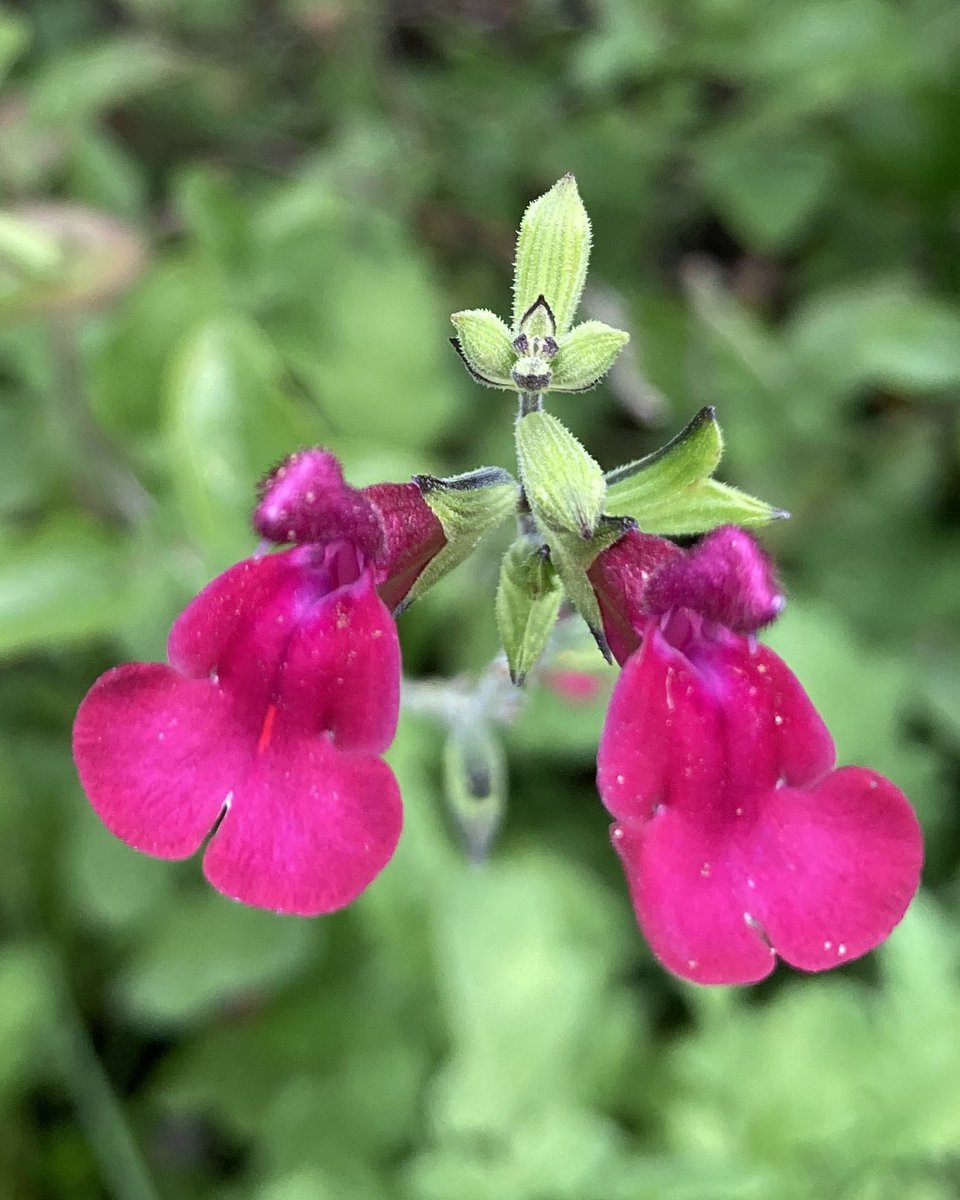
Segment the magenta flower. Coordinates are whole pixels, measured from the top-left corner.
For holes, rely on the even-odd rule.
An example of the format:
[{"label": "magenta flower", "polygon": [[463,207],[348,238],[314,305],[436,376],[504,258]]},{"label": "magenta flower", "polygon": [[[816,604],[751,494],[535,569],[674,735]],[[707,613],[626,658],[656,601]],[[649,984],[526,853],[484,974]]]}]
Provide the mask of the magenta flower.
[{"label": "magenta flower", "polygon": [[[923,852],[919,826],[907,799],[890,781],[862,766],[835,769],[834,741],[798,681],[778,656],[749,634],[777,614],[784,603],[764,557],[742,530],[717,529],[689,553],[657,552],[647,536],[632,533],[618,544],[616,561],[635,557],[634,587],[618,611],[628,610],[640,648],[630,651],[613,694],[599,750],[598,788],[615,820],[611,835],[626,872],[637,919],[657,957],[676,975],[701,983],[749,983],[767,976],[779,955],[797,968],[816,972],[859,957],[885,939],[902,917],[918,885]],[[615,601],[614,564],[601,564],[591,573],[606,619]],[[624,646],[623,619],[615,627]]]},{"label": "magenta flower", "polygon": [[267,482],[253,523],[267,539],[302,543],[286,551],[259,555],[239,563],[212,582],[177,619],[169,636],[168,664],[129,664],[110,670],[95,683],[79,708],[74,731],[74,754],[82,783],[98,815],[116,836],[143,852],[171,860],[191,856],[216,827],[204,856],[204,871],[213,886],[241,903],[309,916],[347,905],[375,878],[393,854],[402,825],[401,799],[392,771],[379,757],[394,737],[399,707],[400,653],[394,622],[376,587],[390,576],[382,513],[361,493],[344,484],[338,462],[323,450],[293,456]]},{"label": "magenta flower", "polygon": [[397,614],[406,606],[407,596],[425,568],[447,543],[444,526],[424,499],[421,487],[416,482],[406,483],[381,483],[364,488],[362,494],[380,513],[385,537],[385,548],[377,571],[378,589],[384,603]]}]

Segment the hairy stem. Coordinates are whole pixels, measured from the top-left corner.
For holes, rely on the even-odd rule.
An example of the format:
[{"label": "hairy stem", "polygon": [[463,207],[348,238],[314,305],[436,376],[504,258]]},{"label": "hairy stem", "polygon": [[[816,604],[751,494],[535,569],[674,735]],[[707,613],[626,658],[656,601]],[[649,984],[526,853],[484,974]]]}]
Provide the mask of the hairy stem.
[{"label": "hairy stem", "polygon": [[98,1165],[103,1183],[112,1200],[160,1200],[160,1196],[131,1131],[122,1105],[116,1095],[67,986],[64,982],[60,987],[60,1022],[56,1040],[57,1055],[64,1085],[69,1093],[79,1122],[83,1129]]}]

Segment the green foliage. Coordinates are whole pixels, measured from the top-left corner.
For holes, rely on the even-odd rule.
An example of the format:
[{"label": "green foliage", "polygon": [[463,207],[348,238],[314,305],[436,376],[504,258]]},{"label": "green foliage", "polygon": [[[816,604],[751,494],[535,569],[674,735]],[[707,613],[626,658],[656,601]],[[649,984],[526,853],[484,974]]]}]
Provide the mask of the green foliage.
[{"label": "green foliage", "polygon": [[[951,1200],[958,1191],[960,1028],[957,781],[960,776],[960,250],[955,191],[960,21],[954,0],[594,0],[589,4],[354,5],[313,0],[40,0],[0,6],[0,1183],[0,1196],[126,1200],[144,1189],[118,1173],[136,1151],[162,1200]],[[572,286],[527,270],[535,218],[521,238],[515,320],[545,291],[563,333],[575,318],[629,329],[632,343],[595,391],[548,402],[599,463],[637,466],[606,478],[585,464],[596,505],[571,520],[561,496],[543,500],[565,531],[549,569],[582,578],[579,525],[611,512],[678,536],[719,520],[768,521],[763,495],[794,514],[761,532],[781,563],[791,605],[768,639],[794,666],[834,731],[841,761],[868,761],[909,791],[928,831],[927,893],[876,958],[820,978],[783,971],[753,993],[692,990],[657,969],[637,933],[591,775],[611,678],[579,621],[561,619],[556,670],[601,669],[599,695],[573,700],[533,672],[505,741],[509,801],[494,854],[481,870],[467,864],[444,804],[442,735],[406,716],[390,755],[406,800],[405,832],[395,860],[352,910],[314,924],[245,911],[202,889],[199,864],[150,861],[116,843],[88,810],[69,764],[70,717],[95,675],[125,658],[160,657],[170,620],[217,570],[254,549],[247,513],[258,476],[299,444],[330,444],[355,483],[464,472],[485,461],[513,470],[510,406],[471,384],[447,342],[447,313],[475,306],[504,311],[517,213],[566,172],[574,172],[594,224],[591,283],[579,297],[590,238],[578,197],[563,183]],[[495,651],[494,599],[503,533],[432,590],[400,622],[408,674],[475,672]],[[690,494],[690,511],[666,528],[651,501],[664,478]],[[710,405],[724,429],[708,419],[662,456],[663,438]],[[493,340],[496,375],[509,375],[517,359],[504,325]],[[559,350],[548,365],[563,385],[584,379]],[[490,527],[513,510],[516,486],[503,482]],[[532,646],[528,610],[512,610],[517,646]],[[604,371],[621,340],[608,333],[589,370]],[[79,1020],[94,1035],[83,1053],[69,1051]],[[527,455],[526,479],[549,448],[542,439]]]}]

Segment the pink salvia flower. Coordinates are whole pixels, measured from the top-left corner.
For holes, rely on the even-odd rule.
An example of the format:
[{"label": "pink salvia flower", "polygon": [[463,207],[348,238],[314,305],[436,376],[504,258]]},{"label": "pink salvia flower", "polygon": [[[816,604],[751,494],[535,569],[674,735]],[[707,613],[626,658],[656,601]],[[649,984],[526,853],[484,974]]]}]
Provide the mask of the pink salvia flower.
[{"label": "pink salvia flower", "polygon": [[711,535],[689,554],[667,555],[630,602],[640,647],[630,655],[614,690],[599,751],[598,790],[614,818],[613,843],[623,862],[638,921],[657,957],[675,974],[699,983],[738,984],[760,980],[773,969],[777,955],[802,970],[819,971],[849,961],[876,947],[900,921],[918,885],[923,853],[919,826],[907,799],[891,782],[865,767],[835,768],[834,741],[798,681],[778,656],[747,634],[778,613],[783,600],[764,556],[743,531],[724,529]]},{"label": "pink salvia flower", "polygon": [[415,482],[405,483],[380,483],[363,488],[362,494],[379,513],[385,534],[384,549],[377,573],[379,594],[392,612],[404,609],[409,592],[427,565],[444,547],[447,541],[443,525],[424,499],[420,486]]},{"label": "pink salvia flower", "polygon": [[603,690],[603,680],[599,674],[572,670],[551,670],[544,673],[543,682],[548,689],[561,699],[573,706],[584,706],[597,699]]},{"label": "pink salvia flower", "polygon": [[400,654],[394,621],[376,591],[376,555],[384,540],[380,518],[360,493],[344,484],[335,458],[319,449],[296,456],[268,482],[253,522],[261,533],[286,540],[310,539],[292,549],[245,559],[214,580],[175,621],[168,643],[169,664],[128,664],[109,671],[95,683],[79,708],[74,730],[74,754],[81,780],[95,810],[111,831],[136,849],[170,860],[193,855],[216,825],[204,857],[204,871],[214,887],[243,903],[303,916],[331,911],[350,903],[388,863],[398,841],[403,819],[399,791],[391,769],[379,758],[394,736],[399,710]]}]

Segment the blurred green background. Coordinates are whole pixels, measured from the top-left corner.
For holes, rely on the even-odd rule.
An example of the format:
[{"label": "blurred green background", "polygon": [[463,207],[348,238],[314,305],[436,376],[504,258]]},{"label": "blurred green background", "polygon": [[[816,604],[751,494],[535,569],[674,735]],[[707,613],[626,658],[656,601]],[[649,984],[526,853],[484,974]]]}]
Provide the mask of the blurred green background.
[{"label": "blurred green background", "polygon": [[[23,0],[0,8],[0,1198],[30,1200],[943,1200],[960,1195],[960,949],[956,796],[960,750],[960,298],[960,8],[951,0],[446,0]],[[654,448],[711,402],[729,439],[722,477],[794,513],[764,536],[781,561],[792,604],[770,639],[802,678],[834,731],[841,757],[886,771],[915,800],[928,836],[927,890],[883,951],[822,978],[780,970],[757,989],[702,991],[677,983],[654,964],[635,927],[591,775],[603,700],[578,706],[539,688],[508,735],[511,805],[493,861],[468,868],[443,813],[440,731],[408,717],[391,755],[407,801],[407,828],[395,862],[351,911],[310,923],[240,909],[203,886],[198,863],[158,864],[112,841],[86,806],[69,759],[71,714],[95,675],[120,660],[161,657],[171,618],[211,575],[253,549],[246,518],[257,476],[290,448],[313,441],[334,447],[355,483],[512,462],[510,397],[473,386],[447,344],[449,312],[479,305],[506,312],[514,230],[526,201],[573,169],[596,230],[587,313],[631,330],[633,357],[602,389],[551,404],[608,467]],[[445,676],[482,668],[496,648],[492,608],[498,548],[490,546],[401,620],[408,673]]]}]

